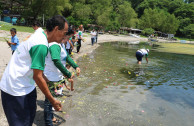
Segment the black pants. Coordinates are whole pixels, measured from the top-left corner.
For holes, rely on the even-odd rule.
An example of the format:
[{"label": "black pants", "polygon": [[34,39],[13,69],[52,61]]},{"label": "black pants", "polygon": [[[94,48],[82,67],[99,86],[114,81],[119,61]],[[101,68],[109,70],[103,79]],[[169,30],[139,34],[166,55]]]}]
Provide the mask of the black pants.
[{"label": "black pants", "polygon": [[70,56],[71,54],[71,49],[66,49],[67,52]]},{"label": "black pants", "polygon": [[80,50],[81,46],[81,39],[78,39],[77,45],[78,43],[77,48],[77,54]]},{"label": "black pants", "polygon": [[142,61],[142,57],[143,57],[142,53],[137,51],[136,53],[136,57],[138,61]]},{"label": "black pants", "polygon": [[13,54],[15,51],[16,50],[12,50],[12,56]]},{"label": "black pants", "polygon": [[97,42],[98,36],[96,36],[96,44]]},{"label": "black pants", "polygon": [[4,92],[1,89],[1,95],[3,108],[7,119],[9,124],[9,126],[32,126],[35,117],[36,111],[36,107],[37,109],[36,102],[37,96],[36,91],[36,87],[32,92],[26,95],[22,96],[13,96]]}]

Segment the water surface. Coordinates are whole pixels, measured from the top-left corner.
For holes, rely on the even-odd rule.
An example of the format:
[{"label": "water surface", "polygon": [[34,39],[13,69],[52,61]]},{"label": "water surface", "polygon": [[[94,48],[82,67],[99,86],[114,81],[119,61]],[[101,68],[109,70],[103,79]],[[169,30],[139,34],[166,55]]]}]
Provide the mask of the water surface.
[{"label": "water surface", "polygon": [[[71,97],[65,98],[66,101],[63,108],[65,112],[64,117],[67,121],[63,125],[86,126],[161,126],[193,126],[194,122],[194,86],[193,82],[194,78],[194,59],[192,55],[177,54],[162,52],[157,52],[157,46],[153,47],[146,44],[134,45],[128,45],[121,42],[115,43],[104,43],[91,54],[90,55],[86,55],[79,59],[78,63],[82,71],[82,73],[80,77],[75,80],[75,88],[76,90]],[[135,51],[140,48],[148,48],[151,50],[148,58],[149,62],[148,65],[144,57],[142,65],[136,65]]]}]

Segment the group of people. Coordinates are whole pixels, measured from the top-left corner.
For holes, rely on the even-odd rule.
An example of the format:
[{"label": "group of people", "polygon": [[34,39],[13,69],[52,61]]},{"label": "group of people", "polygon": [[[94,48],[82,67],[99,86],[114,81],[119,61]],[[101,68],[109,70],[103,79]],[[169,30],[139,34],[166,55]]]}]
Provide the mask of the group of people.
[{"label": "group of people", "polygon": [[[62,16],[57,15],[53,17],[47,21],[45,31],[39,26],[32,35],[25,41],[19,44],[12,55],[11,59],[4,72],[0,83],[1,95],[3,108],[7,119],[10,126],[31,126],[34,120],[36,112],[36,101],[37,97],[35,83],[36,83],[45,96],[45,104],[44,113],[45,125],[52,126],[54,120],[52,107],[57,111],[61,111],[61,102],[55,99],[52,93],[53,90],[55,90],[55,83],[59,83],[64,84],[64,78],[68,78],[67,79],[69,83],[73,84],[73,75],[67,70],[66,66],[66,62],[76,70],[77,76],[81,72],[79,67],[73,60],[67,52],[63,49],[61,45],[63,41],[68,41],[70,37],[74,36],[74,29],[70,28],[68,23],[66,19]],[[15,45],[13,41],[7,44]],[[13,34],[13,38],[17,36]],[[71,85],[71,90],[73,90]]]},{"label": "group of people", "polygon": [[[69,25],[67,20],[62,16],[58,15],[49,19],[46,24],[46,29],[45,31],[37,25],[33,25],[35,32],[30,36],[23,42],[19,44],[19,41],[16,35],[16,29],[12,29],[10,30],[12,37],[10,42],[8,42],[12,49],[13,54],[10,61],[5,70],[0,83],[1,95],[2,103],[5,114],[7,119],[10,126],[32,126],[35,116],[37,107],[36,102],[37,96],[35,82],[45,96],[44,109],[44,117],[46,126],[52,126],[56,119],[53,115],[53,107],[56,111],[60,111],[62,106],[60,101],[56,100],[53,93],[58,88],[62,88],[57,86],[62,85],[66,85],[65,78],[72,84],[70,90],[74,90],[73,87],[73,76],[67,69],[66,63],[71,66],[75,69],[78,77],[80,73],[80,68],[73,60],[70,55],[69,44],[64,50],[64,42],[69,43],[70,45],[74,43],[75,29]],[[77,53],[79,53],[81,45],[81,41],[83,40],[83,25],[80,24],[77,39]],[[141,50],[143,49],[137,51],[136,55],[139,63],[142,59],[142,56],[148,54],[149,50]],[[90,33],[93,34],[94,30]],[[94,42],[94,39],[91,40]]]}]

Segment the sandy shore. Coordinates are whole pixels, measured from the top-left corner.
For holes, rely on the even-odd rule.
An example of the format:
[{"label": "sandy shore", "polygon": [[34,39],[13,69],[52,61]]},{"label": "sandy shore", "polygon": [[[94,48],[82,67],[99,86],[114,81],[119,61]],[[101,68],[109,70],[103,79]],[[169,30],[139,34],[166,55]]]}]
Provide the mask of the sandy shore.
[{"label": "sandy shore", "polygon": [[[4,37],[9,39],[11,37],[9,32],[0,30],[0,59],[1,57],[0,64],[0,79],[2,75],[6,66],[8,63],[11,57],[11,50],[8,46],[6,42],[4,41]],[[99,35],[98,38],[98,43],[108,42],[119,41],[131,42],[131,43],[139,41],[147,41],[147,38],[136,38],[128,36],[125,36],[121,35],[117,36],[106,34],[102,35]],[[44,100],[44,96],[41,91],[37,88],[38,93],[37,96],[38,96],[37,101],[37,111],[35,119],[33,126],[43,126],[44,124],[43,110],[44,104],[43,106]],[[94,46],[91,46],[91,40],[90,35],[86,34],[84,34],[85,42],[82,42],[82,45],[81,49],[80,54],[74,53],[74,58],[73,58],[75,61],[80,57],[86,54],[89,54],[99,46],[99,44],[95,44]],[[0,118],[1,126],[8,126],[8,124],[2,108],[2,104],[0,103]],[[28,35],[29,35],[32,33],[18,32],[17,35],[21,43]],[[75,48],[74,51],[72,52],[75,52]],[[161,41],[163,41],[162,39]],[[1,96],[0,98],[1,99]],[[0,101],[1,102],[1,100]]]}]

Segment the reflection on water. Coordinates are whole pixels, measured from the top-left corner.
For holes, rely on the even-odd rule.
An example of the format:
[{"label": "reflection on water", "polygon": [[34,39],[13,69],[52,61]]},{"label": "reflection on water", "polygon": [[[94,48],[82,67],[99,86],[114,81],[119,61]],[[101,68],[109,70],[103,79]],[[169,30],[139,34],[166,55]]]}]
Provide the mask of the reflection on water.
[{"label": "reflection on water", "polygon": [[[194,69],[194,61],[193,56],[157,52],[151,48],[157,49],[157,45],[153,47],[145,43],[137,45],[127,45],[126,43],[119,42],[115,43],[103,43],[95,52],[90,55],[84,56],[79,59],[78,63],[82,71],[82,75],[76,79],[75,84],[76,91],[71,98],[71,108],[69,107],[64,107],[64,111],[68,111],[69,116],[66,120],[66,125],[70,124],[82,126],[90,125],[115,126],[127,126],[131,125],[138,126],[181,126],[183,125],[192,126],[194,122],[194,83],[193,85],[194,75],[193,73]],[[144,58],[142,65],[136,65],[135,51],[140,48],[147,48],[151,49],[148,59],[149,63],[147,64]],[[66,102],[68,106],[68,99]]]}]

